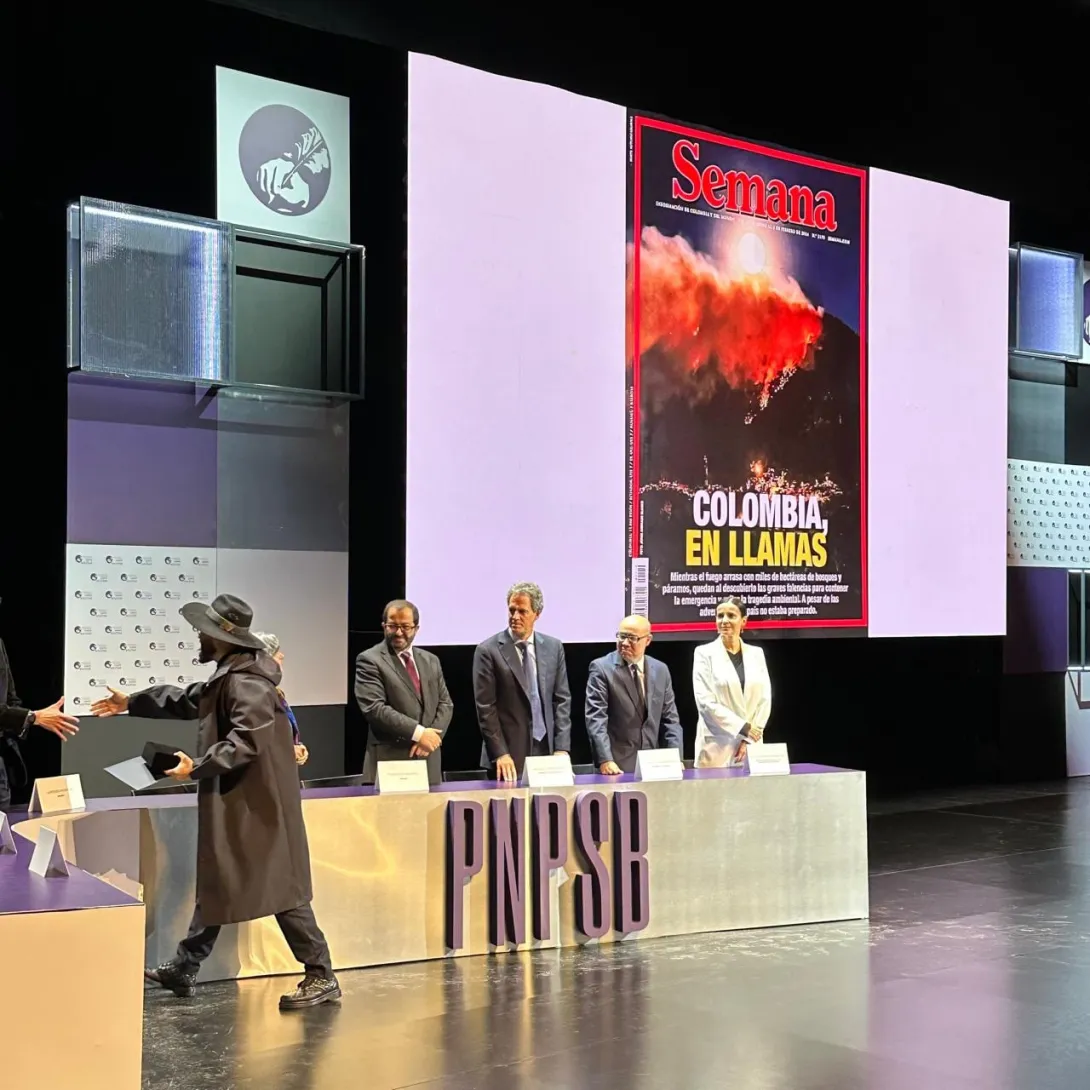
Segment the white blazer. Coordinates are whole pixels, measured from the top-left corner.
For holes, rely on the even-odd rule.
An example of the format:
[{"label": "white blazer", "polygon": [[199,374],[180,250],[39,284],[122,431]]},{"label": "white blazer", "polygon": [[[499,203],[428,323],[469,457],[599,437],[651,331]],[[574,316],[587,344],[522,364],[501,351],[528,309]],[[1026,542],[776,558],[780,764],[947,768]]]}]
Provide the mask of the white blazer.
[{"label": "white blazer", "polygon": [[698,647],[695,652],[693,667],[693,691],[699,715],[696,734],[695,754],[697,767],[721,766],[729,763],[738,745],[738,735],[747,721],[754,727],[765,728],[770,715],[772,698],[771,683],[762,649],[742,641],[745,688],[743,692],[738,674],[721,640],[718,636],[713,642]]}]

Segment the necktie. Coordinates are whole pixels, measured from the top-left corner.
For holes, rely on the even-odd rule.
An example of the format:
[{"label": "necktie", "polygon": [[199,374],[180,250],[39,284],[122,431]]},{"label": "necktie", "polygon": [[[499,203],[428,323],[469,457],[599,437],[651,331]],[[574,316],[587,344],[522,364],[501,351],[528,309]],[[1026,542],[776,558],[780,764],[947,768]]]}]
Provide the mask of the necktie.
[{"label": "necktie", "polygon": [[634,662],[630,667],[637,694],[637,709],[642,721],[647,718],[647,707],[644,689],[642,672]]},{"label": "necktie", "polygon": [[400,655],[418,697],[422,696],[421,681],[412,655],[407,650]]},{"label": "necktie", "polygon": [[532,720],[533,739],[539,742],[545,739],[547,732],[543,714],[538,686],[537,672],[534,666],[534,661],[526,641],[517,641],[517,646],[521,652],[523,672],[530,697]]}]

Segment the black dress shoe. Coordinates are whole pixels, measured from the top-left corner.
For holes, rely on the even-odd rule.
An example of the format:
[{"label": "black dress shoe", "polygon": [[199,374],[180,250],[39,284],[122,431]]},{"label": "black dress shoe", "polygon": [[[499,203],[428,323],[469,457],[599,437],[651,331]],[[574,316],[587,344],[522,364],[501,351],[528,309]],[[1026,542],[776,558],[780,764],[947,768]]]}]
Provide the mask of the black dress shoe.
[{"label": "black dress shoe", "polygon": [[326,1002],[340,999],[342,992],[335,977],[324,978],[308,974],[297,986],[293,992],[281,997],[279,1005],[281,1010],[294,1010],[312,1007]]},{"label": "black dress shoe", "polygon": [[172,961],[153,968],[144,970],[145,979],[173,992],[176,997],[193,997],[198,973],[185,971]]}]

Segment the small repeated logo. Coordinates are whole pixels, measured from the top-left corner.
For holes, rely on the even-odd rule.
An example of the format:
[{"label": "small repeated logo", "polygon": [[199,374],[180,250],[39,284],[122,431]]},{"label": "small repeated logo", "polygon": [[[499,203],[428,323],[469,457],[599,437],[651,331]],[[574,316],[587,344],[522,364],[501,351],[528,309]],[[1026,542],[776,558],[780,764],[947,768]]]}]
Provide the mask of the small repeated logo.
[{"label": "small repeated logo", "polygon": [[142,556],[138,555],[136,558],[136,565],[151,565],[153,562],[153,558],[149,556]]},{"label": "small repeated logo", "polygon": [[107,555],[106,562],[109,565],[122,565],[124,561],[121,556]]},{"label": "small repeated logo", "polygon": [[160,582],[165,580],[158,574],[153,572],[150,576],[150,582]]},{"label": "small repeated logo", "polygon": [[75,561],[78,564],[93,564],[93,558],[86,554],[76,554]]},{"label": "small repeated logo", "polygon": [[83,698],[78,695],[72,698],[72,703],[77,706],[82,706],[84,702]]},{"label": "small repeated logo", "polygon": [[119,661],[112,661],[108,660],[103,664],[107,670],[120,670],[124,665]]},{"label": "small repeated logo", "polygon": [[161,676],[153,676],[148,679],[149,685],[166,684],[166,678]]},{"label": "small repeated logo", "polygon": [[[99,608],[92,608],[90,611],[90,617],[97,618],[105,617],[109,614],[107,610]],[[122,613],[124,613],[123,609]]]},{"label": "small repeated logo", "polygon": [[97,678],[91,678],[88,683],[92,688],[107,687],[108,683],[106,680]]},{"label": "small repeated logo", "polygon": [[151,600],[153,596],[150,591],[145,591],[137,590],[135,596],[138,600]]},{"label": "small repeated logo", "polygon": [[180,592],[173,591],[169,591],[164,592],[164,597],[169,600],[180,600],[181,596]]},{"label": "small repeated logo", "polygon": [[194,590],[191,596],[194,600],[208,600],[210,594],[206,591]]},{"label": "small repeated logo", "polygon": [[179,566],[182,562],[180,557],[174,556],[168,556],[164,558],[164,563],[169,566]]},{"label": "small repeated logo", "polygon": [[121,677],[119,680],[120,685],[124,687],[131,687],[137,685],[139,681],[134,677]]},{"label": "small repeated logo", "polygon": [[135,629],[137,634],[149,634],[152,630],[150,626],[141,625],[137,625]]},{"label": "small repeated logo", "polygon": [[152,607],[149,612],[152,617],[163,617],[167,615],[167,611],[160,607]]},{"label": "small repeated logo", "polygon": [[93,629],[89,626],[76,626],[74,629],[75,634],[80,635],[93,635]]},{"label": "small repeated logo", "polygon": [[119,591],[108,591],[105,592],[105,597],[110,600],[121,600],[123,597],[123,593]]},{"label": "small repeated logo", "polygon": [[108,576],[97,573],[92,572],[90,577],[91,581],[95,582],[104,583],[108,582]]},{"label": "small repeated logo", "polygon": [[179,660],[167,658],[163,660],[163,667],[175,669],[180,668],[181,664]]},{"label": "small repeated logo", "polygon": [[84,670],[90,670],[92,666],[91,662],[80,661],[78,660],[73,663],[73,669],[81,671]]},{"label": "small repeated logo", "polygon": [[163,632],[170,634],[176,634],[180,632],[180,626],[172,624],[166,624],[163,628]]},{"label": "small repeated logo", "polygon": [[121,581],[131,584],[139,582],[139,577],[135,574],[122,572],[120,577]]},{"label": "small repeated logo", "polygon": [[120,650],[123,652],[130,653],[134,652],[138,649],[138,645],[132,643],[124,642],[120,644]]},{"label": "small repeated logo", "polygon": [[122,608],[120,612],[122,617],[133,617],[137,615],[137,611],[132,609],[126,608]]},{"label": "small repeated logo", "polygon": [[183,572],[178,577],[179,582],[186,583],[192,583],[195,581],[194,576]]},{"label": "small repeated logo", "polygon": [[[78,589],[73,593],[76,600],[91,600],[93,596],[92,592]],[[109,593],[107,593],[107,597],[109,597]]]},{"label": "small repeated logo", "polygon": [[134,661],[134,666],[138,669],[145,669],[150,668],[152,664],[150,660],[144,660],[138,659]]},{"label": "small repeated logo", "polygon": [[152,642],[149,646],[150,650],[155,651],[164,651],[167,649],[165,643],[157,642]]},{"label": "small repeated logo", "polygon": [[192,561],[194,566],[203,567],[207,567],[209,564],[209,559],[205,556],[194,556]]},{"label": "small repeated logo", "polygon": [[201,665],[200,659],[196,657],[191,659],[191,665],[196,666]]},{"label": "small repeated logo", "polygon": [[121,635],[123,632],[122,626],[112,625],[107,625],[104,631],[109,635]]},{"label": "small repeated logo", "polygon": [[179,675],[176,682],[180,685],[188,685],[193,683],[194,679],[193,677],[185,675]]},{"label": "small repeated logo", "polygon": [[179,641],[178,646],[179,650],[187,651],[191,651],[195,649],[194,643],[190,642],[183,641]]},{"label": "small repeated logo", "polygon": [[96,653],[108,653],[108,646],[100,643],[93,643],[89,645],[89,651]]}]

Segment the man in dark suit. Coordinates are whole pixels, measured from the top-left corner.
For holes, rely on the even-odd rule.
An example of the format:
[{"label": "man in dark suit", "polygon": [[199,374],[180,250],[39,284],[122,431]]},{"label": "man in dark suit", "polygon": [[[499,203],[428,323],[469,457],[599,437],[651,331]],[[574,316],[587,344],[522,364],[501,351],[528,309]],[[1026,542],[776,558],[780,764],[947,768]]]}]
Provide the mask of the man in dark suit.
[{"label": "man in dark suit", "polygon": [[430,783],[437,784],[441,779],[440,745],[452,717],[453,707],[438,658],[430,652],[412,646],[419,627],[419,610],[407,600],[394,600],[383,611],[384,640],[359,655],[356,662],[355,697],[370,727],[363,771],[367,782],[374,782],[379,761],[426,758]]},{"label": "man in dark suit", "polygon": [[563,643],[536,630],[535,624],[543,609],[543,591],[534,583],[516,583],[507,593],[508,627],[476,646],[473,663],[473,683],[478,719],[484,743],[481,763],[495,768],[495,778],[514,783],[521,775],[526,757],[569,752],[571,731],[570,711],[571,701]]},{"label": "man in dark suit", "polygon": [[585,709],[587,730],[600,772],[605,775],[635,772],[638,751],[662,748],[682,748],[682,731],[676,707],[669,670],[665,664],[645,654],[652,638],[649,621],[641,616],[629,616],[622,621],[616,634],[617,650],[592,662],[587,683]]}]

